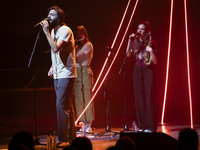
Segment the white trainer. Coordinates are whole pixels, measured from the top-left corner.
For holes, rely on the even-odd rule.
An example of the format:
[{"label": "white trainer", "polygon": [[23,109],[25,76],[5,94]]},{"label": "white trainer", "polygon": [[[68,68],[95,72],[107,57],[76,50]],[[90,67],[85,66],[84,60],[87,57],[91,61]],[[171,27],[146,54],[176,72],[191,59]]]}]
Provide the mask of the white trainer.
[{"label": "white trainer", "polygon": [[139,129],[138,132],[144,132],[144,130],[143,129]]},{"label": "white trainer", "polygon": [[149,129],[145,129],[144,132],[147,133],[151,133],[153,132]]},{"label": "white trainer", "polygon": [[86,128],[86,132],[91,132],[92,130],[90,126]]}]

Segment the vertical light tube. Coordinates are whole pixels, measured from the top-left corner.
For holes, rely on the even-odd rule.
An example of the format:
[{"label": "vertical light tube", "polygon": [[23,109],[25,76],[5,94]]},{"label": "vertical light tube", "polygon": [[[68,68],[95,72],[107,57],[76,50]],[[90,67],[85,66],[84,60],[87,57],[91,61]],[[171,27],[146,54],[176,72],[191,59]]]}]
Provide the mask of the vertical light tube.
[{"label": "vertical light tube", "polygon": [[167,133],[167,131],[164,124],[163,126],[162,124],[162,131],[163,133]]},{"label": "vertical light tube", "polygon": [[188,34],[187,19],[187,9],[186,0],[184,0],[184,4],[185,16],[185,26],[186,40],[186,45],[187,59],[187,68],[188,82],[189,99],[190,109],[190,116],[191,128],[193,128],[193,119],[192,102],[191,91],[190,76],[190,72],[189,57],[189,53],[188,38]]},{"label": "vertical light tube", "polygon": [[163,126],[164,116],[165,111],[166,99],[168,85],[168,81],[169,67],[170,57],[171,43],[171,35],[172,25],[173,11],[173,0],[171,0],[171,6],[170,17],[170,21],[169,34],[168,49],[167,65],[166,70],[166,74],[165,87],[165,91],[164,95],[163,106],[161,119],[161,123]]},{"label": "vertical light tube", "polygon": [[[112,44],[111,49],[114,47],[115,42],[117,38],[122,25],[127,12],[129,5],[131,0],[129,0],[124,13],[121,21],[118,29]],[[102,68],[98,77],[93,87],[92,91],[94,91],[100,78],[107,63],[108,59],[109,55],[110,57],[111,52],[109,52],[107,57]]]},{"label": "vertical light tube", "polygon": [[125,32],[119,47],[115,55],[115,56],[112,61],[111,64],[108,69],[104,77],[99,86],[95,92],[89,103],[87,105],[83,111],[80,115],[75,122],[76,125],[78,121],[85,112],[89,106],[92,102],[94,98],[98,92],[105,80],[114,62],[118,54],[124,39],[130,25],[132,18],[134,14],[139,0],[136,0],[136,2],[131,15],[130,19]]}]

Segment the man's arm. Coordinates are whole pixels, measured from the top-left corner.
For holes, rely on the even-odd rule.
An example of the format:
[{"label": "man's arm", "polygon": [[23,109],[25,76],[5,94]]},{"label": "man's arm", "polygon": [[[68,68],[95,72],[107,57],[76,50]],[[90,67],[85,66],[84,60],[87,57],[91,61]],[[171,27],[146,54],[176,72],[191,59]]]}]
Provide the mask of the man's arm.
[{"label": "man's arm", "polygon": [[62,40],[58,39],[57,43],[53,40],[49,32],[48,34],[47,32],[46,36],[49,44],[53,52],[55,53],[59,51],[62,46],[63,48],[63,46],[66,42]]},{"label": "man's arm", "polygon": [[58,52],[61,47],[65,44],[65,41],[58,39],[57,43],[55,42],[51,36],[50,32],[49,31],[49,23],[45,20],[41,22],[43,23],[41,24],[43,28],[43,30],[46,36],[48,42],[51,48],[54,53]]},{"label": "man's arm", "polygon": [[53,66],[51,66],[48,72],[48,76],[52,78],[53,78]]}]

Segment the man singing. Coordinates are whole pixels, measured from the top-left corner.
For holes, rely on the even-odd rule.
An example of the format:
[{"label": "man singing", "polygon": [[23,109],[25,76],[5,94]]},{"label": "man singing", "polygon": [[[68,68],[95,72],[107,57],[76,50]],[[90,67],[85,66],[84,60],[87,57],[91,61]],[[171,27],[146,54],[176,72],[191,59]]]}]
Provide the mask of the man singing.
[{"label": "man singing", "polygon": [[[64,23],[65,15],[63,10],[56,6],[53,6],[48,9],[48,15],[47,19],[42,21],[41,24],[44,33],[51,48],[51,55],[52,65],[48,73],[48,77],[53,77],[54,81],[54,85],[56,96],[57,121],[57,129],[59,142],[58,145],[61,146],[65,146],[71,141],[76,138],[74,118],[74,111],[72,103],[72,92],[74,84],[74,80],[77,75],[76,74],[75,50],[74,45],[74,37],[72,32],[70,28]],[[51,33],[49,31],[49,26],[52,28]]]}]

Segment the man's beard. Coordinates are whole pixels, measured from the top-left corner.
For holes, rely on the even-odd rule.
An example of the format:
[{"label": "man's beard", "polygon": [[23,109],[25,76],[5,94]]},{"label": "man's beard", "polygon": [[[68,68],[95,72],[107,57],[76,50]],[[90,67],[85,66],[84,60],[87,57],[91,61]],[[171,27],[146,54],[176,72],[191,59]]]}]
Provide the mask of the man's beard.
[{"label": "man's beard", "polygon": [[53,28],[57,26],[57,20],[59,19],[57,19],[50,21],[49,24],[50,27]]}]

